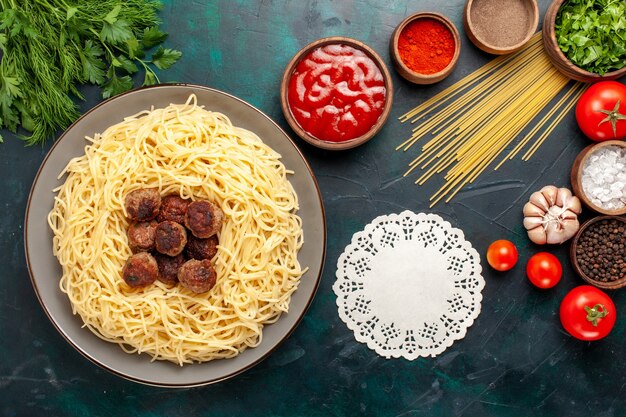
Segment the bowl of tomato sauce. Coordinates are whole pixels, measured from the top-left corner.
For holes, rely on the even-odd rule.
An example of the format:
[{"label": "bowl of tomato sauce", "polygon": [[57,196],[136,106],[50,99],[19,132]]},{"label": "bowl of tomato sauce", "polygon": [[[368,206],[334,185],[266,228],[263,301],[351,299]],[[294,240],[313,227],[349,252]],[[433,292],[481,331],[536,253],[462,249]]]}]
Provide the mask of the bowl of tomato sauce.
[{"label": "bowl of tomato sauce", "polygon": [[301,49],[286,66],[281,83],[281,106],[287,122],[297,135],[310,144],[324,149],[339,150],[354,148],[368,141],[380,131],[389,116],[393,99],[393,86],[389,72],[380,56],[372,48],[357,40],[344,37],[327,37],[313,42]]}]

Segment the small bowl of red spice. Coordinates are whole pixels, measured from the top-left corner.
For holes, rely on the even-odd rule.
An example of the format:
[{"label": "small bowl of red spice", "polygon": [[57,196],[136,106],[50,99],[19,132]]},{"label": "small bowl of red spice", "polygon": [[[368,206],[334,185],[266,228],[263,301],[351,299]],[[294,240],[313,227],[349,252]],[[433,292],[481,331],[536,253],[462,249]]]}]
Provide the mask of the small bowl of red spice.
[{"label": "small bowl of red spice", "polygon": [[453,23],[444,15],[432,12],[420,12],[409,16],[397,26],[390,41],[390,53],[399,74],[408,81],[418,84],[431,84],[441,81],[452,72],[457,63],[461,47],[460,35]]},{"label": "small bowl of red spice", "polygon": [[377,134],[388,118],[393,100],[393,87],[391,77],[381,57],[372,48],[357,40],[345,37],[327,37],[313,42],[301,49],[286,66],[281,83],[281,106],[287,122],[297,135],[310,144],[327,150],[341,150],[353,148],[368,141]]}]

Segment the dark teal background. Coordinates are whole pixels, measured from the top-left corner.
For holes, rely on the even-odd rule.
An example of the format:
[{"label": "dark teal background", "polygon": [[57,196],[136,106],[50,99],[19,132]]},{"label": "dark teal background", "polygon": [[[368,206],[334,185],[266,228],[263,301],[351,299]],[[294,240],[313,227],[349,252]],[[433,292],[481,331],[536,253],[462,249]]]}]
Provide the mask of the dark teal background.
[{"label": "dark teal background", "polygon": [[[545,185],[569,186],[569,169],[577,153],[589,142],[579,132],[572,113],[562,122],[531,162],[512,161],[497,172],[487,172],[449,204],[428,209],[428,197],[442,184],[439,178],[420,188],[401,176],[418,148],[404,154],[393,149],[410,134],[410,126],[398,123],[397,117],[493,58],[475,49],[464,35],[460,63],[449,79],[430,87],[413,86],[399,77],[391,67],[387,44],[394,27],[409,13],[428,10],[446,13],[462,32],[463,1],[360,0],[356,1],[244,1],[168,0],[161,14],[170,36],[165,45],[184,51],[183,59],[169,71],[160,73],[161,80],[195,83],[223,90],[256,105],[292,134],[282,115],[279,102],[279,82],[285,65],[302,46],[323,36],[344,35],[366,42],[386,60],[395,80],[395,101],[389,122],[375,139],[360,148],[340,153],[321,151],[296,140],[318,177],[328,217],[328,255],[318,294],[299,328],[267,360],[241,375],[215,385],[190,389],[170,390],[139,385],[107,373],[78,354],[54,329],[37,301],[29,279],[23,252],[23,221],[28,192],[37,169],[50,145],[27,148],[7,131],[0,149],[0,262],[0,416],[340,416],[579,416],[616,417],[626,415],[626,340],[626,289],[611,293],[619,311],[618,323],[610,336],[596,343],[582,343],[566,335],[558,320],[558,306],[566,291],[582,283],[569,266],[566,246],[549,248],[564,264],[564,280],[554,289],[543,292],[532,287],[524,276],[525,260],[542,248],[531,245],[523,229],[521,209],[530,194]],[[462,230],[482,255],[491,241],[505,237],[519,246],[520,263],[509,273],[495,273],[485,265],[482,312],[465,337],[438,357],[412,361],[383,359],[357,341],[338,316],[332,287],[338,257],[353,235],[376,216],[404,210],[435,212]],[[80,105],[84,111],[100,101],[97,89],[85,87],[88,100]],[[542,17],[549,1],[539,0]]]}]

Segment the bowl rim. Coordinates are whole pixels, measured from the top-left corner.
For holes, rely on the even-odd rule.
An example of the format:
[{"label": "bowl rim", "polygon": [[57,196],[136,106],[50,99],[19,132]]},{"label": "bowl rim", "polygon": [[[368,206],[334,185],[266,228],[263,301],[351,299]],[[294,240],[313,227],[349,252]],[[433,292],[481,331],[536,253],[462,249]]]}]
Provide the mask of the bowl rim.
[{"label": "bowl rim", "polygon": [[582,185],[582,176],[584,165],[593,153],[602,148],[613,146],[621,147],[626,149],[626,142],[622,140],[608,140],[602,142],[594,143],[587,146],[578,154],[572,167],[571,180],[572,184],[572,188],[575,188],[575,193],[584,204],[590,209],[603,215],[614,216],[620,216],[626,214],[626,206],[617,210],[609,210],[595,205],[588,197]]},{"label": "bowl rim", "polygon": [[[453,70],[457,63],[460,55],[461,45],[460,33],[452,21],[446,16],[440,13],[427,11],[423,12],[417,12],[408,16],[398,24],[392,36],[392,51],[395,63],[401,67],[405,71],[415,77],[424,80],[438,79],[442,76],[448,74]],[[438,72],[430,74],[425,74],[417,72],[409,68],[400,57],[398,50],[398,41],[401,34],[407,25],[412,22],[419,19],[428,19],[428,18],[436,20],[444,24],[452,34],[455,41],[455,51],[453,56],[448,65]]]},{"label": "bowl rim", "polygon": [[[286,66],[282,76],[280,88],[280,98],[283,115],[290,126],[298,136],[311,145],[328,150],[341,150],[350,149],[361,145],[369,141],[380,131],[390,115],[393,99],[393,84],[392,79],[383,59],[370,47],[361,41],[349,37],[339,36],[332,36],[318,39],[306,45],[295,54]],[[383,111],[376,122],[364,135],[344,141],[336,142],[320,139],[310,134],[300,126],[293,115],[288,99],[289,80],[299,62],[312,50],[330,44],[346,44],[362,51],[372,59],[382,73],[386,91]]]},{"label": "bowl rim", "polygon": [[623,223],[626,228],[626,218],[614,215],[599,215],[585,221],[581,226],[572,240],[570,247],[570,262],[575,272],[586,282],[599,288],[613,290],[626,286],[626,277],[612,281],[606,282],[594,280],[585,274],[582,270],[578,262],[578,258],[576,252],[577,247],[579,246],[578,242],[583,232],[590,226],[600,221],[607,220],[617,220]]},{"label": "bowl rim", "polygon": [[544,17],[543,28],[542,28],[544,44],[547,48],[552,48],[561,61],[568,64],[571,71],[576,72],[579,77],[583,77],[593,79],[593,82],[612,79],[617,79],[626,74],[626,65],[620,69],[609,72],[602,75],[581,68],[572,62],[561,50],[556,39],[556,32],[555,30],[556,18],[561,7],[566,0],[553,0],[549,6]]},{"label": "bowl rim", "polygon": [[536,32],[539,21],[539,10],[537,0],[522,0],[531,5],[531,23],[523,40],[513,45],[504,47],[491,44],[483,39],[473,30],[476,26],[472,21],[471,16],[471,10],[476,0],[467,0],[467,1],[464,13],[464,17],[467,23],[467,26],[472,34],[480,44],[487,48],[502,54],[513,52],[524,46]]}]

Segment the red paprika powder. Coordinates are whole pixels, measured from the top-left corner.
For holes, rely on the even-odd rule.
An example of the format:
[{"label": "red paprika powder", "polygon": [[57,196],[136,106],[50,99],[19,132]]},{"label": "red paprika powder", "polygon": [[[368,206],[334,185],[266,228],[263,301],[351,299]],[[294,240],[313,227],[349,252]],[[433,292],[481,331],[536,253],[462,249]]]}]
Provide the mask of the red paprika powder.
[{"label": "red paprika powder", "polygon": [[431,18],[419,18],[407,24],[400,33],[398,40],[398,49],[399,55],[403,63],[410,69],[415,72],[422,74],[433,74],[445,69],[452,60],[455,52],[455,42],[452,32],[441,22]]}]

